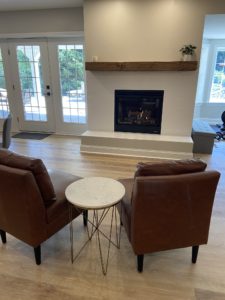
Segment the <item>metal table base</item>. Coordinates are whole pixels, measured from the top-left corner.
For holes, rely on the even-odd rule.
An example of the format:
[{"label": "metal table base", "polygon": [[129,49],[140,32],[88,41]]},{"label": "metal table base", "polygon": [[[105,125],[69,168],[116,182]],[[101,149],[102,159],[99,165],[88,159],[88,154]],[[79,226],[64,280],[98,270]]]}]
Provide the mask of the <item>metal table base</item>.
[{"label": "metal table base", "polygon": [[[78,257],[82,251],[86,246],[92,239],[95,233],[97,234],[97,239],[102,269],[103,274],[106,275],[108,267],[110,250],[111,244],[119,249],[120,247],[121,227],[120,220],[118,220],[118,213],[115,205],[105,209],[92,210],[93,214],[92,221],[87,217],[87,227],[86,225],[88,238],[87,240],[76,254],[74,256],[74,239],[73,228],[72,211],[74,207],[71,203],[69,211],[70,213],[70,233],[71,255],[71,262],[73,263]],[[109,234],[108,236],[99,228],[105,218],[111,212],[110,227]],[[104,263],[101,241],[100,235],[109,241],[108,242],[107,255]],[[112,241],[112,229],[115,224],[116,242]],[[88,224],[92,227],[89,229]]]}]

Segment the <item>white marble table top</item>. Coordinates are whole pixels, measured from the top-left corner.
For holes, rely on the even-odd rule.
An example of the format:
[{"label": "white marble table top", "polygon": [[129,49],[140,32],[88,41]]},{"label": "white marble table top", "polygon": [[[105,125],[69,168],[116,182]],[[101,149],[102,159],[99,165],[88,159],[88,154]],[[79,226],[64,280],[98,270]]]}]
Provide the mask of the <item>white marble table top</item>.
[{"label": "white marble table top", "polygon": [[85,209],[103,209],[112,206],[120,201],[123,197],[125,193],[125,189],[123,185],[119,182],[115,180],[110,178],[100,177],[87,177],[74,182],[67,187],[65,193],[67,200],[74,205],[80,208]]}]

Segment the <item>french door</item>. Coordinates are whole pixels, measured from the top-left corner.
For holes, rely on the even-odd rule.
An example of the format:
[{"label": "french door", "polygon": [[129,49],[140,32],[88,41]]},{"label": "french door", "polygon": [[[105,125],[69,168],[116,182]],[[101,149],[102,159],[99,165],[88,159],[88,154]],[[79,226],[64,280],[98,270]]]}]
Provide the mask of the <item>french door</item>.
[{"label": "french door", "polygon": [[14,84],[13,88],[18,99],[17,112],[18,117],[19,129],[23,130],[53,132],[55,131],[54,124],[54,118],[52,106],[52,96],[50,90],[51,85],[48,58],[47,44],[43,42],[31,42],[21,41],[20,43],[10,43],[10,51],[9,51],[11,67],[14,66],[14,72],[12,75]]},{"label": "french door", "polygon": [[[19,130],[32,131],[53,132],[78,135],[86,130],[86,113],[84,63],[83,44],[81,41],[68,39],[57,40],[53,39],[43,40],[30,39],[28,40],[15,40],[3,45],[5,61],[5,70],[8,70],[8,76],[4,78],[12,83],[8,87],[4,89],[8,95],[9,107],[13,109],[13,116],[16,116]],[[0,71],[1,69],[1,55],[0,57]]]}]

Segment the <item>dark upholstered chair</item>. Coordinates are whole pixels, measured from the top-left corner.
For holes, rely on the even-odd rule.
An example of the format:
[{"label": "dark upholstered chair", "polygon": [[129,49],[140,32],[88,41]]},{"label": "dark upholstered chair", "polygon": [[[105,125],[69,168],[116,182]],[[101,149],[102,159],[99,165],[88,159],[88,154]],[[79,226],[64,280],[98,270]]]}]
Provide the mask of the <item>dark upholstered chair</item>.
[{"label": "dark upholstered chair", "polygon": [[126,189],[126,193],[120,204],[119,211],[121,214],[121,221],[125,229],[134,252],[137,256],[138,271],[142,273],[143,267],[144,254],[154,252],[185,247],[192,247],[192,262],[196,263],[199,246],[207,243],[211,216],[215,193],[220,175],[217,171],[205,171],[206,164],[199,160],[182,160],[159,163],[139,163],[134,178],[120,180],[124,185]]},{"label": "dark upholstered chair", "polygon": [[[22,156],[5,149],[0,149],[0,232],[3,243],[6,243],[6,232],[21,240],[34,248],[35,257],[37,265],[41,263],[41,243],[42,243],[69,223],[69,206],[65,196],[65,189],[71,183],[80,178],[64,172],[53,170],[47,171],[42,161],[38,159]],[[81,214],[75,208],[72,213],[74,218]]]},{"label": "dark upholstered chair", "polygon": [[3,148],[8,149],[10,145],[11,141],[11,130],[12,118],[10,114],[9,114],[7,118],[4,120],[3,127],[2,138],[2,142],[0,144],[0,148]]}]

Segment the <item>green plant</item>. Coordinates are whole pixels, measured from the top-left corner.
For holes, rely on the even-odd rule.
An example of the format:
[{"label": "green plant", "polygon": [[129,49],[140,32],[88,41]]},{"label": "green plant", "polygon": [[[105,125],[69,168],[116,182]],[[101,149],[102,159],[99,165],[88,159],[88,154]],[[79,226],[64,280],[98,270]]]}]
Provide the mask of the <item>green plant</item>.
[{"label": "green plant", "polygon": [[191,45],[184,45],[179,51],[184,55],[193,55],[195,51],[195,50],[197,47],[190,44]]}]

